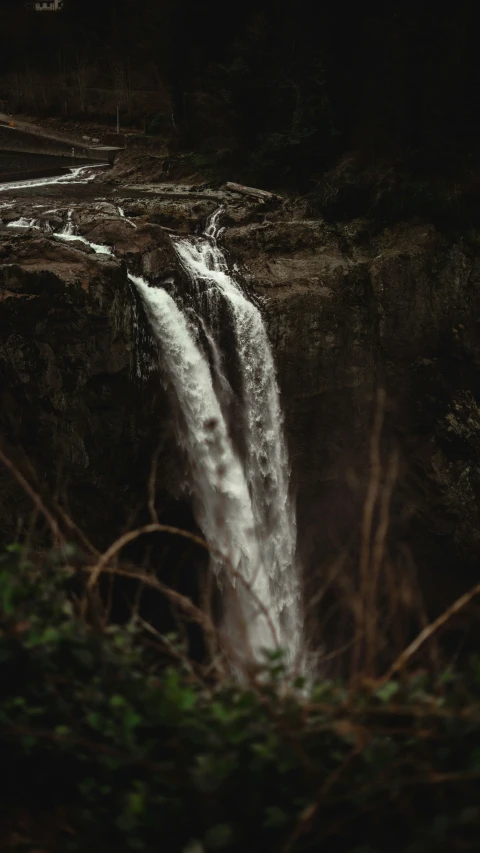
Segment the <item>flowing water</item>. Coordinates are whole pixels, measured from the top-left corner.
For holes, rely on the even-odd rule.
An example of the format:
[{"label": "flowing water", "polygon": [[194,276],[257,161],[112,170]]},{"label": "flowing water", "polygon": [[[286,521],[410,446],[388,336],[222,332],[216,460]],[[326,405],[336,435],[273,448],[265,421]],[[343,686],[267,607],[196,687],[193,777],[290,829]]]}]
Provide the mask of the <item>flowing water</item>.
[{"label": "flowing water", "polygon": [[[236,586],[238,590],[237,605],[241,608],[240,621],[239,614],[227,613],[224,626],[233,641],[240,640],[236,633],[242,630],[241,617],[246,621],[246,637],[254,653],[258,653],[261,647],[276,644],[269,623],[270,619],[276,631],[280,628],[274,612],[267,618],[258,605],[268,603],[268,581],[264,572],[256,570],[261,564],[250,495],[240,460],[233,447],[219,401],[214,389],[208,360],[195,339],[194,331],[172,297],[164,289],[151,287],[144,279],[130,274],[130,279],[142,297],[152,329],[159,343],[163,367],[175,391],[184,423],[183,433],[180,438],[190,460],[196,517],[207,541],[213,550],[212,561],[217,574],[221,577],[222,571],[238,573]],[[249,595],[241,585],[242,578],[252,585],[253,596]]]},{"label": "flowing water", "polygon": [[19,219],[8,223],[7,227],[12,228],[30,228],[39,229],[40,227],[37,220],[33,219],[27,219],[24,217],[20,217]]},{"label": "flowing water", "polygon": [[94,180],[95,176],[95,169],[100,168],[105,168],[105,164],[91,164],[73,168],[67,173],[58,176],[10,182],[0,183],[0,191],[11,191],[15,189],[20,189],[37,188],[42,186],[58,184],[77,184],[88,183]]},{"label": "flowing water", "polygon": [[[242,480],[246,483],[253,526],[248,542],[251,548],[243,556],[239,566],[234,565],[248,583],[261,590],[261,600],[273,623],[278,642],[287,649],[292,659],[301,653],[300,583],[296,555],[296,531],[295,516],[289,493],[289,473],[279,396],[272,353],[262,316],[258,308],[248,299],[235,279],[230,275],[225,257],[217,242],[221,208],[209,220],[204,235],[200,237],[174,237],[173,243],[178,256],[193,285],[197,288],[203,283],[202,297],[207,309],[203,314],[203,322],[209,330],[210,341],[218,337],[218,295],[225,301],[233,321],[236,355],[240,369],[242,426],[244,451],[241,462]],[[259,631],[248,615],[247,624],[251,645],[258,650],[265,640],[264,631]],[[216,392],[222,418],[228,409],[223,399],[222,383],[216,382]],[[228,438],[230,431],[226,423],[223,431]],[[225,524],[228,534],[230,522],[226,517]]]},{"label": "flowing water", "polygon": [[73,209],[69,209],[67,215],[67,221],[59,233],[63,236],[70,236],[76,234],[76,229],[73,220]]},{"label": "flowing water", "polygon": [[[183,304],[161,288],[151,286],[144,278],[130,274],[128,278],[141,297],[159,350],[162,369],[172,387],[178,403],[181,424],[179,440],[188,457],[195,515],[211,550],[211,561],[223,593],[223,614],[222,627],[233,662],[244,659],[259,658],[263,648],[284,647],[291,663],[302,661],[303,655],[299,568],[296,561],[296,530],[295,515],[289,492],[289,470],[273,356],[260,309],[250,301],[231,273],[218,242],[221,208],[209,220],[203,236],[171,238],[195,296],[196,312],[191,320]],[[240,387],[234,391],[224,369],[224,355],[221,348],[221,307],[230,317]],[[114,254],[109,247],[92,243],[77,233],[72,210],[68,211],[66,223],[54,236],[65,241],[81,240],[100,254]],[[90,175],[73,169],[71,176],[48,180],[48,184],[89,179]],[[233,440],[232,407],[241,414],[235,427],[242,440]]]}]

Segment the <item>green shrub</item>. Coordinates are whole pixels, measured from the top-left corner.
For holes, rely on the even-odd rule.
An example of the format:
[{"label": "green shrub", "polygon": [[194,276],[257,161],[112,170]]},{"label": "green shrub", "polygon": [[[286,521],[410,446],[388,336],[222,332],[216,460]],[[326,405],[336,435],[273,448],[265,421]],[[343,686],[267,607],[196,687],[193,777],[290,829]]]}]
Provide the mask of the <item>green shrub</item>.
[{"label": "green shrub", "polygon": [[[13,545],[0,561],[0,735],[3,819],[14,827],[16,812],[47,815],[64,814],[48,850],[137,851],[274,851],[286,850],[367,853],[477,850],[479,837],[478,782],[480,778],[480,660],[474,660],[469,672],[460,676],[449,670],[438,680],[424,673],[350,690],[344,684],[288,677],[281,652],[266,653],[265,666],[242,682],[226,679],[212,683],[200,677],[186,658],[173,666],[156,663],[165,658],[152,652],[134,619],[126,626],[91,627],[80,613],[81,575],[65,565],[69,554],[51,554],[47,560],[30,560],[22,549]],[[24,849],[38,849],[41,840],[31,835]]]}]

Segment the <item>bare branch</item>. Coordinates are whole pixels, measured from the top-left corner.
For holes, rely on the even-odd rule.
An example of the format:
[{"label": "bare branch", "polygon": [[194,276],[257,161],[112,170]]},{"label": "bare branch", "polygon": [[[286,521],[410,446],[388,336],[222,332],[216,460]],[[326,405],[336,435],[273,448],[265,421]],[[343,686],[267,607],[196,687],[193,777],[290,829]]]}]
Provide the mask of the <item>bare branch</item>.
[{"label": "bare branch", "polygon": [[18,483],[33,502],[35,506],[44,517],[52,533],[53,538],[58,542],[63,538],[58,524],[52,513],[48,509],[40,496],[30,484],[18,468],[6,454],[0,445],[0,459],[4,465]]},{"label": "bare branch", "polygon": [[424,628],[412,642],[402,652],[382,678],[377,683],[378,687],[390,680],[394,674],[404,667],[407,662],[414,656],[421,646],[455,615],[459,612],[480,593],[480,584],[476,584],[471,590],[460,597],[435,620]]}]

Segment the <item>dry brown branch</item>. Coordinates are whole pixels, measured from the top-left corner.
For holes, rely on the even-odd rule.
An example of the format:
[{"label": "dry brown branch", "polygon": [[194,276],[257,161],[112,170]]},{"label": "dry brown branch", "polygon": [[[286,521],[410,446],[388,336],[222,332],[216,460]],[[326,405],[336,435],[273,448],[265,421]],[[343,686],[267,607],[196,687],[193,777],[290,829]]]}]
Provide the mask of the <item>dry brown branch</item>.
[{"label": "dry brown branch", "polygon": [[[347,702],[333,706],[325,702],[310,702],[306,701],[305,706],[309,713],[321,713],[334,718],[340,717],[344,719],[347,714],[347,722],[353,717],[359,716],[364,722],[373,721],[380,717],[405,717],[412,718],[469,719],[480,720],[480,707],[476,704],[463,709],[447,708],[432,704],[430,705],[392,704],[358,707]],[[326,729],[332,726],[332,721],[325,724]],[[375,689],[379,683],[375,682]]]},{"label": "dry brown branch", "polygon": [[[60,541],[64,541],[64,536],[60,529],[60,525],[55,517],[45,504],[39,493],[0,446],[0,459],[21,487],[30,498],[36,508],[45,518],[55,540]],[[89,540],[83,532],[75,523],[67,512],[56,502],[54,502],[54,510],[58,517],[60,517],[66,528],[73,532],[86,550],[95,555],[99,555],[98,551]],[[36,479],[36,474],[28,459],[24,461],[30,471],[32,480]],[[27,540],[30,541],[32,533],[31,529]]]},{"label": "dry brown branch", "polygon": [[266,607],[253,590],[247,580],[229,563],[227,558],[215,549],[211,548],[202,537],[171,525],[153,523],[128,532],[117,539],[102,555],[96,564],[89,569],[91,576],[88,583],[88,588],[92,589],[96,584],[101,574],[114,557],[128,544],[141,536],[157,532],[161,532],[181,537],[193,542],[224,563],[228,571],[228,576],[232,579],[238,580],[264,615],[272,635],[273,642],[278,646],[278,638],[270,616]]},{"label": "dry brown branch", "polygon": [[58,504],[55,505],[55,510],[60,517],[67,528],[76,535],[78,539],[91,554],[97,557],[100,553],[97,548],[93,545],[84,533],[75,523],[67,512]]},{"label": "dry brown branch", "polygon": [[44,517],[52,533],[53,538],[58,542],[63,539],[58,523],[52,514],[48,509],[40,496],[30,484],[18,468],[3,450],[0,445],[0,459],[4,465],[25,492],[30,498],[37,509]]},{"label": "dry brown branch", "polygon": [[319,663],[324,664],[340,656],[350,649],[357,642],[358,638],[355,636],[340,647],[325,655],[319,655]]},{"label": "dry brown branch", "polygon": [[[321,576],[325,580],[315,593],[314,595],[310,596],[307,605],[307,610],[312,610],[317,607],[325,596],[332,588],[336,580],[343,576],[343,571],[348,557],[348,553],[345,549],[335,560],[322,571],[317,572],[317,576]],[[352,589],[353,592],[353,584]]]},{"label": "dry brown branch", "polygon": [[[213,585],[213,572],[209,569],[201,585],[200,603],[202,608],[208,615],[211,621],[213,622],[212,607]],[[215,655],[215,650],[206,647],[211,659],[213,659]]]},{"label": "dry brown branch", "polygon": [[390,520],[390,508],[392,493],[398,474],[398,466],[399,460],[398,453],[395,449],[391,456],[381,494],[380,507],[380,516],[373,543],[368,583],[365,591],[367,597],[365,631],[365,673],[372,677],[374,673],[376,649],[378,646],[378,624],[379,620],[378,607],[378,590],[381,568],[385,557],[386,543]]},{"label": "dry brown branch", "polygon": [[[194,666],[186,654],[184,654],[171,642],[169,638],[159,632],[148,622],[139,615],[136,618],[137,623],[149,634],[157,640],[157,647],[164,653],[166,648],[171,656],[185,667],[185,670],[202,686],[202,690],[208,690],[205,680],[198,675]],[[217,667],[221,659],[218,659],[210,671],[223,671],[223,667]],[[200,672],[204,675],[203,671]]]},{"label": "dry brown branch", "polygon": [[91,752],[100,752],[131,764],[145,767],[150,770],[162,772],[164,769],[161,764],[146,759],[136,758],[134,755],[122,752],[99,742],[56,732],[13,725],[10,725],[2,727],[2,733],[8,736],[35,738],[51,741],[57,743],[69,743]]},{"label": "dry brown branch", "polygon": [[153,456],[148,485],[148,507],[152,523],[159,524],[159,520],[155,505],[155,493],[158,465],[158,460],[160,449],[158,446]]},{"label": "dry brown branch", "polygon": [[408,660],[413,657],[421,646],[455,615],[459,612],[475,597],[480,594],[480,584],[476,584],[471,590],[460,597],[435,620],[424,628],[406,649],[403,650],[389,669],[377,683],[380,686],[390,680],[393,675],[405,666]]},{"label": "dry brown branch", "polygon": [[[358,621],[356,634],[358,638],[364,635],[365,629],[365,623],[369,615],[367,611],[368,597],[369,571],[371,563],[371,543],[374,512],[381,485],[381,474],[380,441],[384,418],[385,402],[385,393],[384,389],[378,389],[374,418],[370,442],[370,474],[364,506],[361,533],[361,543],[359,565],[359,580],[360,584]],[[354,648],[352,663],[352,675],[356,677],[360,660],[362,642],[359,638]]]},{"label": "dry brown branch", "polygon": [[210,552],[209,547],[205,540],[198,536],[182,529],[169,525],[159,524],[155,522],[125,533],[120,537],[103,553],[98,561],[91,569],[91,575],[88,585],[91,589],[97,582],[99,577],[105,568],[118,553],[128,544],[141,536],[157,532],[162,532],[181,537],[190,540],[204,549]]},{"label": "dry brown branch", "polygon": [[328,792],[336,783],[364,746],[363,742],[357,745],[342,763],[330,775],[319,789],[316,796],[315,802],[308,806],[302,813],[296,827],[288,839],[283,848],[283,853],[290,853],[296,841],[304,834],[310,830],[314,820],[322,805],[322,800]]},{"label": "dry brown branch", "polygon": [[[205,613],[195,606],[191,599],[168,586],[160,581],[155,577],[147,574],[109,566],[106,564],[101,567],[101,573],[117,575],[122,577],[126,577],[137,581],[156,590],[162,594],[169,600],[171,604],[179,608],[187,620],[197,623],[202,628],[213,646],[216,635],[215,628]],[[98,577],[98,563],[96,567],[83,566],[83,571],[90,573],[89,587],[93,576]]]}]

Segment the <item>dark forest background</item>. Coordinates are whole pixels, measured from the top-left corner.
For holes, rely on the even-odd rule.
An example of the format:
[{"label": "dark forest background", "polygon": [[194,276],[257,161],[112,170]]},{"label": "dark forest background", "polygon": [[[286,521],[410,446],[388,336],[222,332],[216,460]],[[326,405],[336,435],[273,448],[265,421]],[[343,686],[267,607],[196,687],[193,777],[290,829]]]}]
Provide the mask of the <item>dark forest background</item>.
[{"label": "dark forest background", "polygon": [[235,175],[278,187],[292,186],[301,191],[318,192],[324,206],[353,213],[366,202],[381,207],[393,186],[398,205],[454,207],[474,192],[478,182],[477,108],[479,85],[478,40],[472,3],[463,1],[445,5],[407,1],[389,3],[350,4],[279,0],[245,0],[241,3],[185,0],[65,0],[62,13],[33,13],[21,2],[3,0],[0,31],[0,98],[6,98],[14,108],[77,117],[81,115],[113,121],[114,104],[120,101],[122,122],[168,137],[173,148],[195,150],[199,157]]}]

